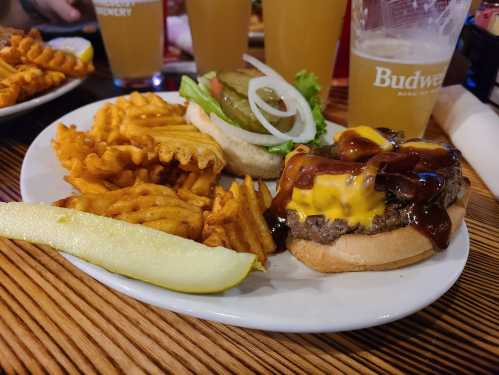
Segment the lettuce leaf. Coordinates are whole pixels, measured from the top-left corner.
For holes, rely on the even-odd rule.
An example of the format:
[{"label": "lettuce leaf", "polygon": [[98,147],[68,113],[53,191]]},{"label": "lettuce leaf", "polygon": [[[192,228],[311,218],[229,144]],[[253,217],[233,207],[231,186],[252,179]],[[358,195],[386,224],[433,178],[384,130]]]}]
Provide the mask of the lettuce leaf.
[{"label": "lettuce leaf", "polygon": [[301,70],[301,71],[297,73],[295,77],[294,84],[295,88],[302,94],[312,107],[312,104],[316,104],[316,101],[320,101],[319,93],[321,88],[317,76],[313,73],[309,72],[305,70]]},{"label": "lettuce leaf", "polygon": [[204,111],[208,114],[215,113],[218,117],[227,122],[233,124],[233,123],[225,114],[222,110],[219,103],[212,97],[209,91],[205,85],[199,85],[193,80],[189,77],[184,75],[181,79],[181,82],[179,92],[181,96],[189,100],[193,101],[203,108]]},{"label": "lettuce leaf", "polygon": [[320,139],[326,132],[326,122],[321,109],[321,99],[319,94],[321,89],[317,76],[313,73],[303,70],[296,74],[295,78],[294,85],[306,99],[310,106],[314,120],[316,124],[316,137],[309,144],[313,146],[320,146]]},{"label": "lettuce leaf", "polygon": [[266,148],[269,153],[281,155],[285,155],[292,151],[295,145],[292,141],[288,141],[281,144],[272,146],[269,146]]},{"label": "lettuce leaf", "polygon": [[[316,134],[314,138],[309,144],[313,146],[320,146],[321,144],[321,137],[327,132],[327,128],[326,121],[322,113],[321,106],[321,104],[316,104],[312,106],[312,113],[314,120],[316,124]],[[319,102],[320,103],[320,99]]]}]

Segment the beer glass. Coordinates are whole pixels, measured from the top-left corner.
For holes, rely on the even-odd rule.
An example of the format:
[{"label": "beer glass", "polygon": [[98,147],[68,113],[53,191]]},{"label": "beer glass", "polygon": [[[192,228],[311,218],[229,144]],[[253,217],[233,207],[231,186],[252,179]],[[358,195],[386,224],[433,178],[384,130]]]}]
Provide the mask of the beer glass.
[{"label": "beer glass", "polygon": [[93,0],[94,5],[108,58],[110,62],[115,84],[120,87],[129,88],[154,87],[161,85],[161,70],[163,62],[164,35],[163,4],[162,0]]},{"label": "beer glass", "polygon": [[404,130],[406,137],[422,137],[430,116],[470,5],[470,0],[352,0],[351,47],[350,61],[348,126],[368,125],[374,127],[387,127],[397,130]]},{"label": "beer glass", "polygon": [[247,51],[248,43],[249,22],[251,10],[251,0],[186,0],[186,6],[192,35],[193,47],[198,74],[201,75],[212,70],[232,70],[245,66],[241,56]]},{"label": "beer glass", "polygon": [[316,0],[312,1],[300,0],[263,0],[264,34],[266,63],[275,69],[289,82],[293,82],[296,73],[304,69],[314,73],[318,77],[321,88],[321,95],[324,105],[328,96],[336,54],[337,45],[346,8],[347,0]]}]

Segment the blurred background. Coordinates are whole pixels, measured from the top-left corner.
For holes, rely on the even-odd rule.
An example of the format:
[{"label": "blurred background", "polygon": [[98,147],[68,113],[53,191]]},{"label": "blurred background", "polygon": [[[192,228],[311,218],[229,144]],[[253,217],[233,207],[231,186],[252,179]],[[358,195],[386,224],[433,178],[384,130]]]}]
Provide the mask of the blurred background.
[{"label": "blurred background", "polygon": [[[477,96],[481,101],[490,103],[497,110],[499,106],[499,0],[472,0],[472,4],[443,85],[462,84]],[[192,40],[187,13],[187,8],[185,0],[163,0],[165,18],[164,23],[165,41],[163,73],[174,75],[187,74],[196,75],[196,66],[194,61]],[[36,25],[41,31],[45,40],[61,36],[83,36],[92,42],[96,51],[96,58],[105,57],[105,52],[99,28],[94,15],[90,14],[82,21],[70,24],[44,23]],[[337,48],[336,62],[331,80],[332,87],[348,86],[350,43],[350,25],[351,1],[349,0],[346,7],[346,11]],[[248,34],[249,53],[264,60],[264,40],[265,30],[261,0],[252,0]],[[449,0],[438,0],[446,5]],[[372,0],[373,5],[378,0]]]}]

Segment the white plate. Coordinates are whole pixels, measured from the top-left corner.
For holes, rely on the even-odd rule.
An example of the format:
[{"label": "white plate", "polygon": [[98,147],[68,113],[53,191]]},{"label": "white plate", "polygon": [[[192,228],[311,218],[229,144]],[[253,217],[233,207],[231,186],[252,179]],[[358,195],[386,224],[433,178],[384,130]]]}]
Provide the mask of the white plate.
[{"label": "white plate", "polygon": [[82,79],[71,79],[62,85],[44,94],[23,102],[10,106],[4,108],[0,108],[0,123],[21,115],[43,104],[55,99],[72,90],[78,86],[83,82]]},{"label": "white plate", "polygon": [[[451,287],[462,272],[468,256],[469,242],[467,228],[463,224],[448,249],[426,261],[398,270],[391,271],[333,274],[321,274],[310,270],[286,252],[270,257],[268,272],[254,272],[238,287],[220,295],[192,295],[177,293],[112,273],[68,255],[64,256],[76,266],[104,284],[138,300],[181,313],[228,324],[258,329],[292,332],[325,332],[342,331],[369,327],[389,322],[414,313],[435,301]],[[62,180],[66,172],[59,164],[50,146],[50,141],[54,135],[56,123],[76,124],[83,131],[90,127],[94,112],[105,100],[85,106],[66,115],[46,128],[34,141],[27,152],[21,171],[21,192],[23,200],[29,202],[50,202],[64,197],[72,193],[72,188]],[[174,102],[182,102],[177,93],[159,93],[164,99]],[[329,125],[330,136],[339,126]]]}]

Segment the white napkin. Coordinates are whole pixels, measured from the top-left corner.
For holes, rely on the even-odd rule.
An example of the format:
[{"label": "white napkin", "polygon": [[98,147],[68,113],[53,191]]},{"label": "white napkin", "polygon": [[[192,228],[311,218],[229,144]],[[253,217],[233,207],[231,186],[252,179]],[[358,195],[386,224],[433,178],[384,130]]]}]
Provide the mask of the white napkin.
[{"label": "white napkin", "polygon": [[466,159],[476,171],[497,199],[499,199],[499,117],[490,107],[484,104],[460,85],[455,85],[441,89],[432,114],[437,122],[448,135],[454,144],[462,153]]}]

